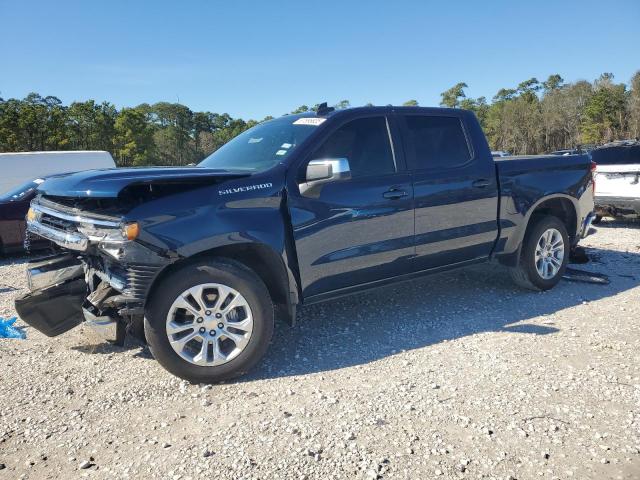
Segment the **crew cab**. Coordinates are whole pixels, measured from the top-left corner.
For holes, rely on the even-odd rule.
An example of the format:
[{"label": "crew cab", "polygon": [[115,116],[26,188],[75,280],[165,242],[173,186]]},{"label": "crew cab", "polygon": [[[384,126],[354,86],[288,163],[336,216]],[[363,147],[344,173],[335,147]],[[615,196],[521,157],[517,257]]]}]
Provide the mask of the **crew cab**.
[{"label": "crew cab", "polygon": [[32,291],[15,302],[20,318],[47,335],[59,335],[84,321],[119,342],[127,332],[143,332],[154,356],[169,372],[193,382],[215,382],[244,373],[264,355],[273,335],[275,311],[294,323],[296,307],[439,271],[495,260],[508,266],[517,284],[535,290],[549,290],[560,280],[572,249],[587,232],[594,213],[591,159],[583,155],[493,158],[475,114],[459,109],[404,107],[365,107],[335,111],[323,104],[317,112],[289,115],[260,124],[234,138],[195,167],[116,169],[62,175],[45,180],[26,218],[29,230],[58,244],[67,253],[42,260],[27,267]]}]

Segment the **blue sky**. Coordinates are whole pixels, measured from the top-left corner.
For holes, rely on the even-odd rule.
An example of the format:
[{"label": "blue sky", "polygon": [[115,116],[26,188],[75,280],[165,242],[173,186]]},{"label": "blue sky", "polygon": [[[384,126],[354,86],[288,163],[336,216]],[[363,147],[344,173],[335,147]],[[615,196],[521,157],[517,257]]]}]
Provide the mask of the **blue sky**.
[{"label": "blue sky", "polygon": [[551,73],[560,73],[567,81],[592,80],[605,71],[614,73],[616,80],[627,82],[640,67],[640,0],[582,1],[357,1],[172,1],[58,1],[0,0],[0,97],[22,97],[31,91],[57,96],[66,103],[85,99],[108,100],[120,107],[160,101],[179,101],[192,109],[228,113],[234,116],[259,119],[269,114],[280,115],[302,104],[348,99],[354,104],[398,104],[415,97],[422,105],[438,105],[441,92],[461,80],[469,84],[468,95],[492,97],[500,87],[512,87],[533,76],[543,81]]}]

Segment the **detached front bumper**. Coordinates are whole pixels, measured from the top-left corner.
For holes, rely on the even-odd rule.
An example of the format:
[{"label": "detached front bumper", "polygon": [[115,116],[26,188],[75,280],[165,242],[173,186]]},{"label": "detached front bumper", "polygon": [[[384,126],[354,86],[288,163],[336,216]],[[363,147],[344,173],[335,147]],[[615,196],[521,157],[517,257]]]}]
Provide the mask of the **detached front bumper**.
[{"label": "detached front bumper", "polygon": [[101,307],[116,293],[110,286],[106,285],[92,293],[86,279],[88,270],[77,257],[69,254],[60,254],[32,262],[28,265],[27,272],[28,283],[31,291],[15,300],[15,308],[21,319],[37,330],[50,337],[58,336],[83,323],[93,329],[105,340],[120,343],[124,340],[125,323],[114,313],[115,309],[108,304],[103,311]]}]

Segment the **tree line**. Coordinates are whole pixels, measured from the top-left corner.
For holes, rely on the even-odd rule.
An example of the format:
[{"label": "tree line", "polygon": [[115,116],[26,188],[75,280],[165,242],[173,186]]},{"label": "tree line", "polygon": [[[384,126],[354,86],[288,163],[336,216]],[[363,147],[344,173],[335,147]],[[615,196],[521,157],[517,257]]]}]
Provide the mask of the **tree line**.
[{"label": "tree line", "polygon": [[54,150],[105,150],[110,152],[119,166],[166,165],[185,165],[199,161],[235,136],[259,122],[233,118],[226,113],[194,112],[187,107],[177,103],[160,102],[152,105],[142,104],[132,108],[123,108],[119,110],[109,102],[98,103],[93,100],[74,102],[67,106],[54,96],[43,97],[34,92],[21,99],[0,99],[0,152]]},{"label": "tree line", "polygon": [[[31,93],[23,99],[0,99],[0,152],[54,150],[105,150],[111,153],[119,166],[166,165],[185,165],[198,162],[244,130],[256,125],[259,121],[234,118],[227,113],[195,112],[182,104],[162,102],[118,109],[109,102],[98,103],[92,100],[64,105],[58,98]],[[489,102],[485,97],[471,98],[466,96],[467,83],[460,82],[441,94],[441,106],[469,109],[476,112],[493,150],[503,150],[518,154],[534,154],[589,144],[601,144],[615,139],[640,138],[640,72],[636,72],[628,85],[615,82],[612,74],[606,72],[593,82],[583,81],[565,83],[561,76],[556,74],[541,82],[534,78],[522,82],[513,88],[501,88]],[[297,113],[314,110],[317,106],[302,105],[290,113]],[[350,101],[342,100],[335,108],[349,108]],[[417,100],[408,100],[404,105],[418,105]]]},{"label": "tree line", "polygon": [[534,154],[575,147],[579,145],[597,145],[620,139],[636,139],[640,137],[640,70],[632,78],[628,87],[625,83],[615,83],[613,74],[605,73],[593,82],[583,81],[566,84],[559,74],[550,75],[546,81],[541,82],[534,78],[521,82],[514,88],[501,88],[489,104],[484,96],[476,99],[466,97],[464,90],[468,86],[464,83],[459,83],[441,94],[443,106],[465,108],[475,112],[481,123],[493,150],[503,150],[518,154]]}]

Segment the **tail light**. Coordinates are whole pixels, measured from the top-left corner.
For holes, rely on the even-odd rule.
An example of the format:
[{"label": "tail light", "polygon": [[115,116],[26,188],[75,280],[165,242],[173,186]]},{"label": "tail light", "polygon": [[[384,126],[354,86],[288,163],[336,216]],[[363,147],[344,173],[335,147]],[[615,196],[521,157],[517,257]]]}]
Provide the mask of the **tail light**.
[{"label": "tail light", "polygon": [[591,162],[591,166],[590,168],[592,176],[592,186],[594,195],[595,195],[596,173],[596,169],[597,165],[596,162],[592,161]]}]

